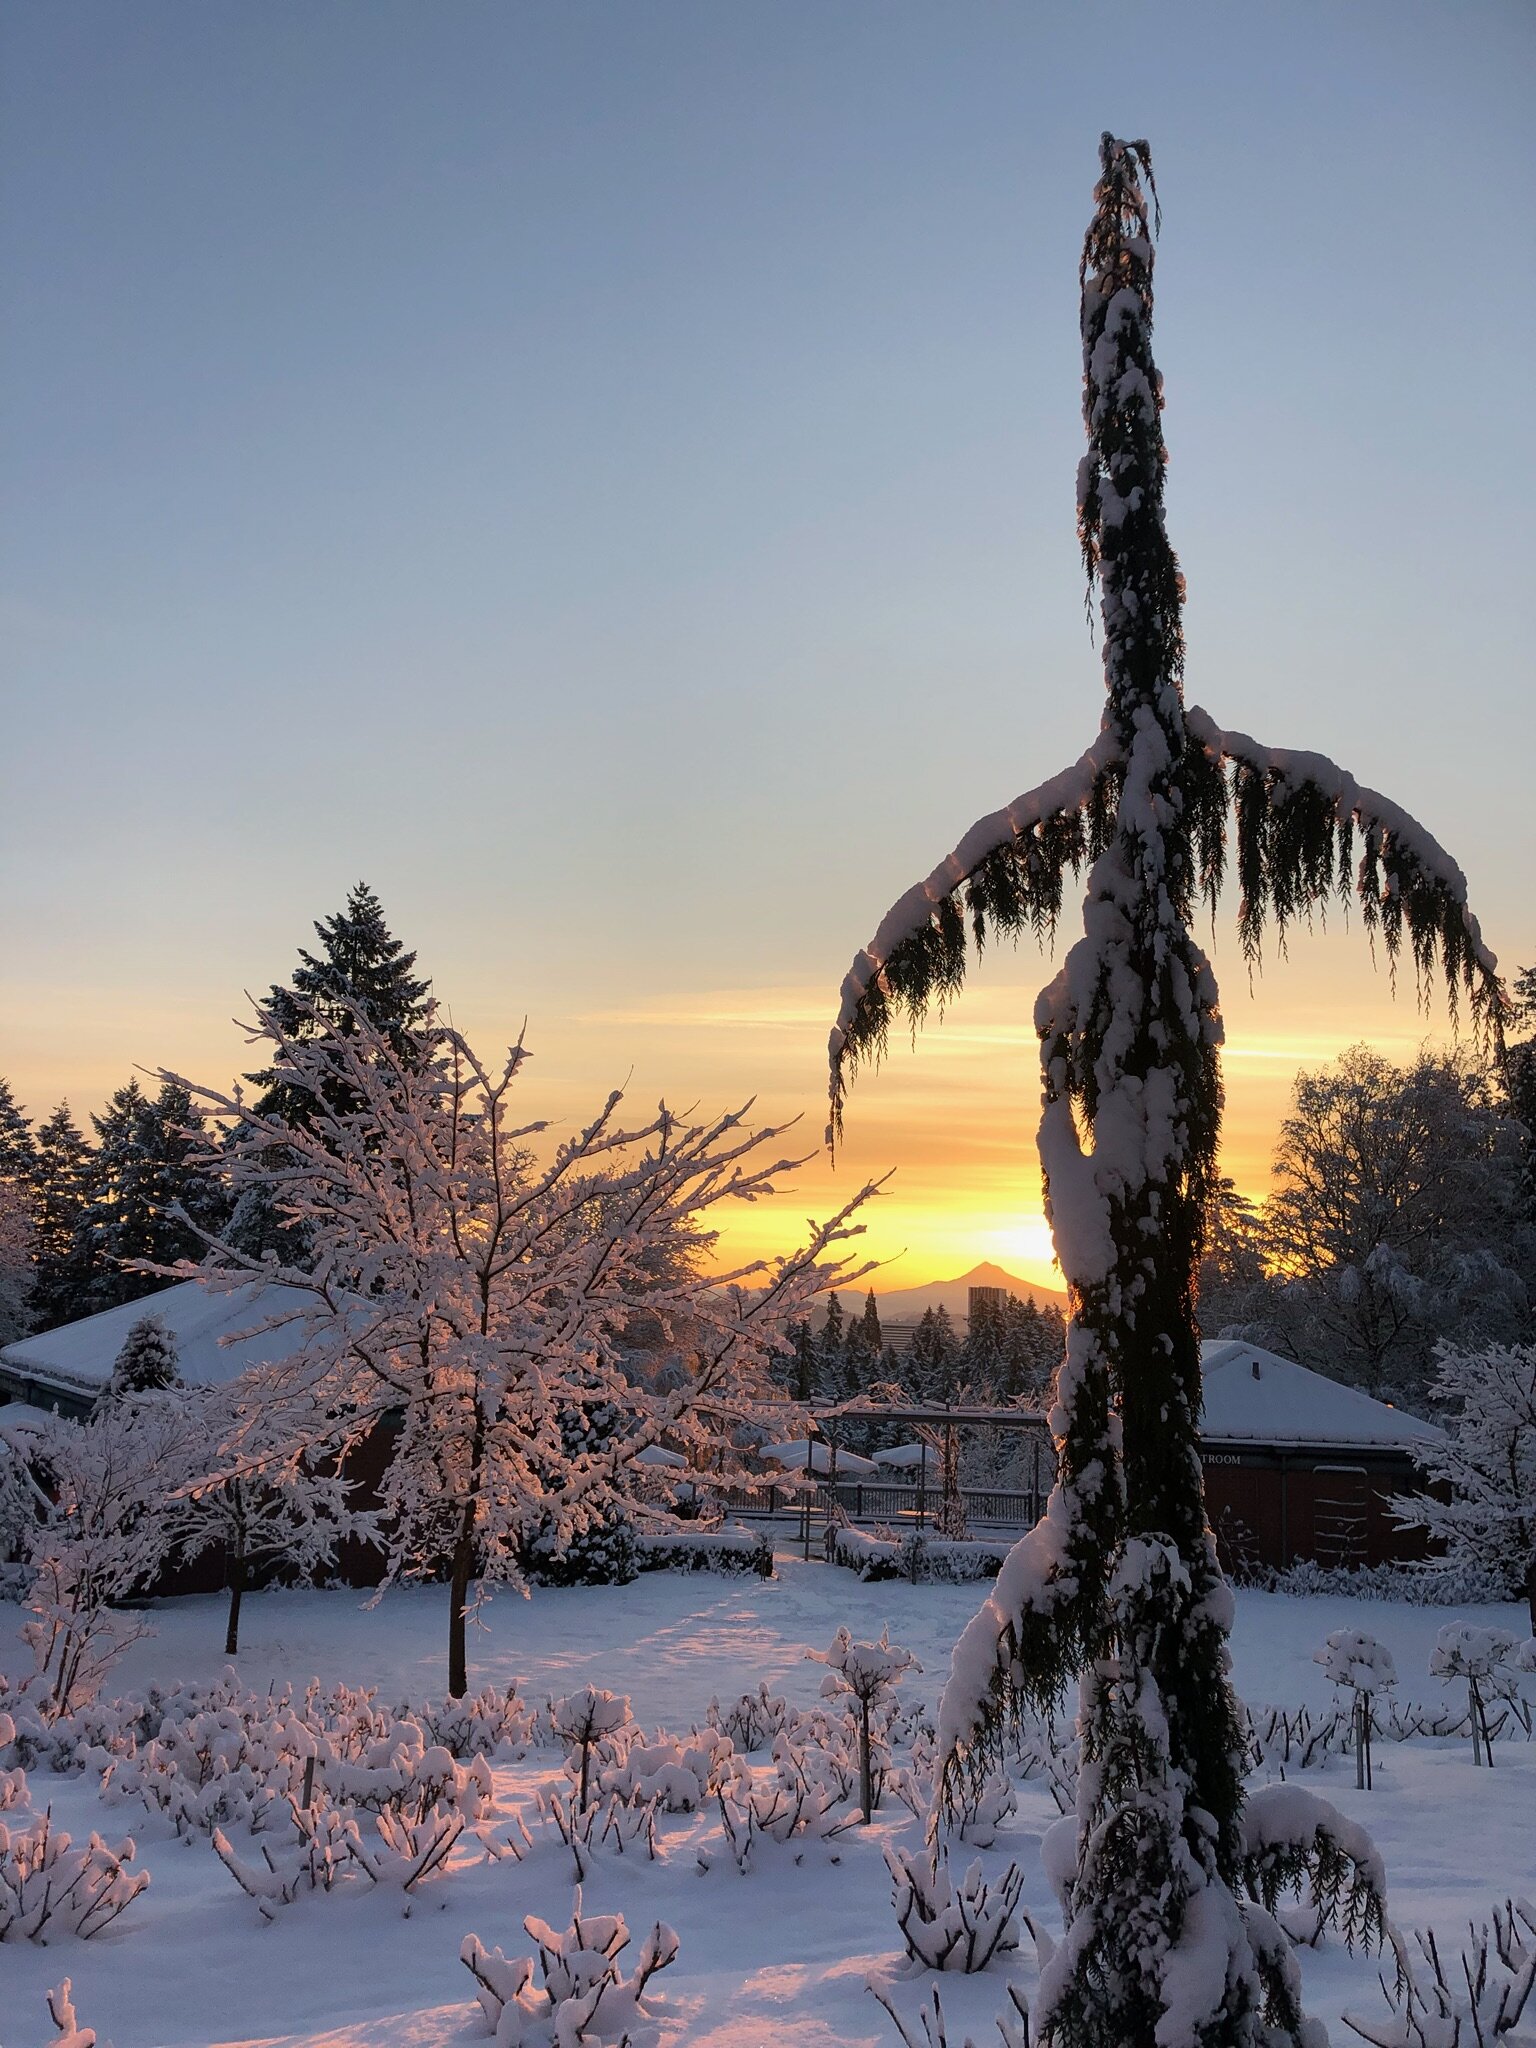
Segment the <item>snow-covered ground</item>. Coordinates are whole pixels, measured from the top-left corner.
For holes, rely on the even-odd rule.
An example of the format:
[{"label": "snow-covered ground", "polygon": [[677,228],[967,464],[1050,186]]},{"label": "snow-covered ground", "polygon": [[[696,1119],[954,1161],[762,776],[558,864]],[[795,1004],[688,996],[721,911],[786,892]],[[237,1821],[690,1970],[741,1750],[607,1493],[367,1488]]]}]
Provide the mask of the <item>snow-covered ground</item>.
[{"label": "snow-covered ground", "polygon": [[[0,2041],[18,2048],[49,2038],[43,1993],[68,1973],[81,2020],[118,2048],[194,2048],[239,2043],[278,2048],[468,2048],[488,2035],[458,1950],[468,1931],[515,1956],[532,1950],[521,1925],[529,1912],[563,1927],[570,1902],[571,1855],[533,1816],[535,1790],[558,1779],[559,1752],[542,1747],[494,1769],[499,1814],[523,1813],[536,1844],[521,1862],[491,1862],[465,1845],[402,1913],[401,1894],[353,1887],[303,1896],[267,1926],[200,1836],[184,1845],[134,1803],[104,1808],[90,1778],[32,1773],[31,1796],[76,1836],[135,1834],[151,1888],[97,1939],[0,1945]],[[824,2048],[895,2040],[864,1983],[873,1973],[909,2011],[939,1982],[953,2040],[993,2040],[1010,1966],[1001,1961],[980,1976],[904,1979],[882,1845],[920,1842],[921,1826],[900,1805],[824,1844],[770,1844],[746,1877],[722,1851],[718,1813],[665,1817],[655,1859],[600,1852],[585,1890],[588,1911],[625,1913],[636,1942],[657,1918],[677,1929],[682,1949],[651,2000],[664,2048]],[[886,1626],[926,1667],[901,1687],[905,1699],[935,1702],[956,1633],[977,1605],[978,1588],[859,1582],[844,1570],[783,1556],[772,1582],[655,1574],[626,1587],[498,1597],[472,1644],[472,1686],[512,1684],[535,1703],[590,1681],[630,1695],[637,1721],[683,1733],[708,1706],[766,1682],[793,1705],[810,1706],[826,1673],[803,1653],[827,1645],[840,1623],[866,1638]],[[1432,1920],[1453,1937],[1498,1898],[1536,1891],[1536,1743],[1500,1743],[1494,1770],[1475,1769],[1466,1742],[1381,1743],[1373,1794],[1356,1793],[1352,1763],[1335,1761],[1303,1781],[1370,1826],[1388,1863],[1393,1915],[1402,1926]],[[238,1676],[250,1688],[311,1679],[377,1687],[388,1702],[441,1694],[446,1650],[446,1592],[426,1588],[393,1592],[371,1612],[350,1592],[277,1592],[246,1598]],[[1332,1692],[1312,1653],[1334,1628],[1367,1629],[1393,1652],[1403,1698],[1440,1702],[1448,1694],[1426,1669],[1445,1611],[1337,1598],[1303,1600],[1241,1592],[1234,1646],[1239,1689],[1249,1701],[1326,1707]],[[192,1598],[159,1607],[155,1636],[130,1650],[111,1683],[117,1692],[222,1674],[223,1602]],[[1014,1858],[1025,1868],[1025,1905],[1051,1928],[1057,1923],[1037,1848],[1057,1809],[1038,1780],[1020,1786],[1018,1814],[982,1859],[990,1869]],[[1309,2003],[1342,2040],[1341,2009],[1377,2010],[1376,1963],[1330,1947],[1303,1957]],[[25,1670],[17,1609],[0,1608],[0,1669]],[[1525,1631],[1521,1610],[1469,1608],[1461,1618]],[[1028,1942],[1011,1971],[1032,1985]]]}]

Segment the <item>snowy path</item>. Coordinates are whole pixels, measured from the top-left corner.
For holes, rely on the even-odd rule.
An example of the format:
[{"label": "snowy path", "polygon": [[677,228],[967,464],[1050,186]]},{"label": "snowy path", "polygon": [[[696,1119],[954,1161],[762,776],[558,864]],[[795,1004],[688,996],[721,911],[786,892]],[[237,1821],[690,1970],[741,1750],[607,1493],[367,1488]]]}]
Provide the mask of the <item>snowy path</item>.
[{"label": "snowy path", "polygon": [[[0,2041],[22,2048],[44,2039],[43,1990],[70,1973],[82,2021],[119,2047],[464,2048],[486,2040],[457,1953],[465,1932],[521,1954],[524,1914],[561,1918],[569,1899],[569,1857],[543,1839],[522,1864],[462,1860],[402,1917],[399,1896],[354,1891],[304,1899],[267,1928],[203,1844],[160,1839],[136,1807],[103,1808],[89,1781],[36,1774],[34,1790],[73,1832],[136,1833],[153,1886],[114,1929],[91,1943],[0,1946]],[[625,1912],[636,1935],[658,1916],[678,1928],[682,1955],[658,1987],[662,2048],[891,2048],[894,2036],[863,1985],[872,1971],[890,1979],[898,1950],[880,1844],[919,1836],[901,1809],[794,1862],[788,1847],[743,1878],[719,1854],[714,1817],[668,1819],[658,1862],[602,1857],[587,1888],[589,1907]],[[904,1690],[932,1702],[977,1589],[858,1584],[848,1573],[786,1557],[772,1583],[657,1575],[627,1587],[498,1597],[472,1644],[472,1683],[519,1681],[533,1698],[591,1680],[631,1693],[641,1722],[686,1728],[715,1692],[731,1696],[765,1679],[799,1705],[814,1699],[822,1672],[802,1659],[805,1646],[824,1647],[841,1621],[866,1636],[885,1624],[927,1667]],[[1432,1914],[1451,1933],[1505,1892],[1536,1891],[1536,1745],[1503,1745],[1495,1771],[1473,1770],[1465,1745],[1382,1745],[1375,1795],[1356,1795],[1349,1766],[1305,1779],[1372,1827],[1388,1860],[1394,1913],[1408,1923]],[[349,1593],[275,1593],[248,1598],[240,1676],[250,1687],[317,1677],[379,1686],[387,1698],[440,1692],[445,1648],[443,1588],[394,1593],[370,1613]],[[1239,1687],[1251,1700],[1325,1704],[1330,1690],[1310,1655],[1331,1628],[1367,1627],[1393,1648],[1405,1695],[1439,1698],[1424,1669],[1444,1612],[1336,1599],[1304,1601],[1241,1593],[1234,1650]],[[222,1672],[220,1601],[170,1602],[155,1613],[158,1635],[129,1653],[115,1690]],[[1374,1963],[1330,1951],[1304,1958],[1310,2002],[1335,2027],[1341,2006],[1375,2009]],[[1022,1787],[1018,1819],[984,1861],[1016,1857],[1027,1871],[1026,1904],[1055,1925],[1036,1850],[1055,1809],[1043,1790]],[[943,1980],[953,2039],[992,2039],[1005,1977]],[[498,1798],[526,1811],[554,1756],[541,1752],[498,1773]],[[0,1665],[24,1669],[15,1609],[0,1609]],[[1467,1616],[1519,1626],[1516,1609],[1485,1609]],[[926,1992],[922,1979],[896,1992],[909,2008]]]}]

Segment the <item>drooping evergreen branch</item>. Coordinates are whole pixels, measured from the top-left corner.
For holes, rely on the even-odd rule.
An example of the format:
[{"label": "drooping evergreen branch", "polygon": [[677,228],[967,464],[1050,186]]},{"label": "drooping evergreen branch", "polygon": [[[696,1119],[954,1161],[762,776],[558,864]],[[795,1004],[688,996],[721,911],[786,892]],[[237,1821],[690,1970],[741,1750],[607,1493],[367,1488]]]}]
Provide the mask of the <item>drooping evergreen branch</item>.
[{"label": "drooping evergreen branch", "polygon": [[[1421,999],[1436,982],[1443,984],[1454,1017],[1464,994],[1474,1021],[1497,1040],[1508,1010],[1495,963],[1468,903],[1467,880],[1457,863],[1410,814],[1320,753],[1266,747],[1246,734],[1221,729],[1200,707],[1188,707],[1185,724],[1203,759],[1207,778],[1218,778],[1230,789],[1240,893],[1238,929],[1246,959],[1257,963],[1266,926],[1272,919],[1282,950],[1289,926],[1337,902],[1358,902],[1368,933],[1380,933],[1390,964],[1396,965],[1406,939]],[[1219,858],[1205,885],[1213,900],[1223,875]]]},{"label": "drooping evergreen branch", "polygon": [[990,934],[1016,937],[1027,931],[1043,942],[1053,932],[1061,910],[1066,872],[1079,874],[1108,844],[1118,797],[1119,746],[1107,730],[1073,766],[973,825],[953,851],[891,908],[844,978],[840,1012],[830,1035],[830,1146],[841,1133],[845,1093],[855,1070],[865,1060],[876,1065],[886,1052],[892,1015],[905,1015],[915,1029],[935,1001],[942,1007],[962,987],[967,963],[967,927],[979,953]]}]

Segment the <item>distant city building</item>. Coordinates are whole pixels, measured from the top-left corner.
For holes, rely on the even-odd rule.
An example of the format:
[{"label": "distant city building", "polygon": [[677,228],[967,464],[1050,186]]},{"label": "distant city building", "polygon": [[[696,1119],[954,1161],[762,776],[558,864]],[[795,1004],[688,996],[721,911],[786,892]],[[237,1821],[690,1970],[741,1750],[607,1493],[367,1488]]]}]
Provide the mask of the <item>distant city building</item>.
[{"label": "distant city building", "polygon": [[974,1329],[979,1317],[985,1318],[990,1315],[1000,1316],[1004,1311],[1008,1298],[1008,1291],[1002,1287],[986,1285],[972,1285],[968,1290],[968,1325]]}]

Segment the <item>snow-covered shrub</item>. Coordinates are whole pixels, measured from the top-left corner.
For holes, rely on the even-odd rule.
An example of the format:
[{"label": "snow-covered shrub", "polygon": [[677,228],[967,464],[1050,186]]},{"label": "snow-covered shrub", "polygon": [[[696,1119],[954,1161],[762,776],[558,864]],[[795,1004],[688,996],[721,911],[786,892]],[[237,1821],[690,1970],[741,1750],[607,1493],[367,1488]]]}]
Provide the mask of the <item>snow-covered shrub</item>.
[{"label": "snow-covered shrub", "polygon": [[913,1583],[967,1583],[995,1578],[1008,1546],[982,1540],[954,1539],[910,1529],[899,1538],[882,1537],[850,1526],[834,1526],[827,1531],[826,1548],[829,1561],[853,1570],[863,1581],[874,1582],[900,1578]]},{"label": "snow-covered shrub", "polygon": [[1498,2041],[1511,2040],[1536,1986],[1536,1912],[1527,1902],[1508,1902],[1492,1911],[1491,1922],[1470,1930],[1471,1943],[1452,1963],[1433,1930],[1416,1930],[1411,1945],[1399,1936],[1393,1937],[1398,1967],[1394,1984],[1380,1980],[1390,2012],[1387,2018],[1369,2019],[1347,2012],[1343,2022],[1374,2048],[1493,2048]]},{"label": "snow-covered shrub", "polygon": [[585,1882],[591,1857],[599,1849],[610,1845],[618,1854],[633,1853],[656,1857],[655,1829],[660,1800],[626,1800],[615,1793],[583,1806],[573,1785],[568,1791],[537,1792],[536,1807],[540,1820],[553,1830],[571,1853],[576,1884]]},{"label": "snow-covered shrub", "polygon": [[742,1694],[727,1707],[722,1708],[718,1697],[712,1697],[706,1712],[706,1724],[730,1738],[736,1750],[744,1754],[761,1749],[784,1727],[788,1711],[784,1697],[770,1694],[765,1680],[760,1683],[756,1694]]},{"label": "snow-covered shrub", "polygon": [[1503,1577],[1469,1559],[1451,1567],[1438,1560],[1428,1563],[1387,1563],[1371,1566],[1331,1566],[1303,1558],[1282,1570],[1266,1569],[1255,1574],[1251,1583],[1263,1590],[1300,1598],[1340,1596],[1435,1607],[1449,1607],[1501,1602],[1507,1597]]},{"label": "snow-covered shrub", "polygon": [[1387,1690],[1397,1683],[1392,1654],[1376,1639],[1360,1631],[1341,1629],[1331,1632],[1312,1660],[1322,1666],[1326,1677],[1337,1686],[1367,1693]]},{"label": "snow-covered shrub", "polygon": [[[524,1575],[531,1584],[555,1587],[632,1583],[639,1570],[636,1537],[628,1501],[615,1492],[583,1512],[543,1510],[524,1540],[520,1560]],[[582,1401],[562,1401],[553,1418],[558,1437],[558,1452],[540,1457],[546,1491],[557,1494],[562,1474],[580,1463],[591,1464],[611,1453],[631,1428],[631,1417],[613,1400]],[[633,1469],[621,1464],[620,1470],[629,1478]]]},{"label": "snow-covered shrub", "polygon": [[[514,1686],[502,1693],[489,1686],[473,1697],[427,1702],[413,1709],[430,1744],[443,1747],[459,1760],[475,1756],[520,1755],[532,1740],[532,1714],[519,1700]],[[399,1715],[413,1711],[402,1705]]]},{"label": "snow-covered shrub", "polygon": [[150,1883],[148,1872],[128,1872],[136,1850],[131,1837],[112,1849],[94,1832],[83,1847],[75,1847],[69,1835],[55,1828],[47,1811],[25,1828],[11,1829],[0,1823],[0,1940],[51,1939],[64,1932],[86,1940],[116,1919]]},{"label": "snow-covered shrub", "polygon": [[860,1805],[863,1819],[868,1823],[874,1809],[871,1709],[890,1700],[905,1671],[922,1669],[912,1652],[889,1643],[887,1629],[875,1643],[855,1643],[846,1627],[841,1627],[825,1652],[806,1651],[808,1659],[828,1666],[821,1688],[822,1697],[849,1700],[854,1710],[858,1728]]},{"label": "snow-covered shrub", "polygon": [[1466,1678],[1474,1764],[1493,1763],[1492,1737],[1486,1710],[1487,1695],[1512,1688],[1514,1678],[1509,1664],[1516,1647],[1514,1635],[1501,1627],[1483,1628],[1463,1622],[1446,1624],[1439,1632],[1429,1665],[1430,1675],[1447,1680]]},{"label": "snow-covered shrub", "polygon": [[587,1685],[572,1695],[550,1703],[549,1713],[553,1732],[566,1745],[578,1779],[578,1804],[587,1806],[592,1755],[595,1746],[631,1724],[630,1698]]},{"label": "snow-covered shrub", "polygon": [[1017,1801],[1013,1784],[1006,1774],[995,1771],[977,1786],[965,1788],[955,1802],[948,1821],[961,1842],[977,1847],[990,1848],[994,1844],[998,1830],[1017,1813]]},{"label": "snow-covered shrub", "polygon": [[94,2029],[82,2028],[79,2024],[72,1998],[72,1980],[66,1976],[58,1986],[50,1990],[46,1995],[49,2017],[57,2031],[47,2048],[96,2048],[97,2035]]},{"label": "snow-covered shrub", "polygon": [[726,1783],[732,1782],[740,1770],[730,1738],[708,1727],[689,1738],[670,1738],[660,1731],[650,1744],[641,1739],[629,1745],[620,1759],[600,1765],[597,1776],[597,1791],[631,1804],[655,1802],[663,1812],[695,1812]]},{"label": "snow-covered shrub", "polygon": [[1251,1768],[1276,1768],[1283,1774],[1295,1770],[1325,1767],[1331,1757],[1347,1754],[1356,1735],[1354,1714],[1337,1704],[1318,1715],[1306,1707],[1288,1709],[1245,1703],[1243,1708]]},{"label": "snow-covered shrub", "polygon": [[[0,1812],[25,1804],[28,1796],[26,1772],[21,1766],[10,1769],[0,1768]],[[16,1726],[13,1718],[8,1712],[0,1711],[0,1753],[9,1752],[16,1739]]]},{"label": "snow-covered shrub", "polygon": [[[409,1814],[386,1804],[366,1824],[357,1812],[338,1807],[322,1796],[307,1806],[290,1797],[286,1803],[296,1846],[276,1852],[265,1840],[259,1843],[261,1866],[240,1858],[223,1829],[214,1827],[211,1842],[219,1859],[267,1920],[306,1891],[330,1892],[351,1871],[374,1886],[392,1886],[407,1892],[441,1869],[466,1826],[466,1813],[450,1804],[439,1803]],[[498,1855],[507,1844],[490,1851]]]},{"label": "snow-covered shrub", "polygon": [[[904,2048],[952,2048],[938,1987],[931,1987],[927,2004],[920,2008],[914,2020],[904,2019],[878,1985],[870,1980],[866,1987],[890,2017]],[[1010,2011],[997,2016],[995,2023],[1003,2048],[1032,2048],[1028,2004],[1017,1986],[1010,1984],[1006,1988]],[[962,2048],[976,2048],[976,2043],[967,2035]]]},{"label": "snow-covered shrub", "polygon": [[923,1969],[974,1972],[985,1968],[993,1956],[1018,1947],[1017,1913],[1023,1887],[1023,1872],[1012,1862],[1000,1878],[989,1884],[983,1877],[980,1858],[972,1862],[957,1885],[951,1878],[946,1852],[942,1848],[930,1853],[887,1848],[884,1855],[893,1880],[893,1907],[908,1953]]},{"label": "snow-covered shrub", "polygon": [[160,1315],[150,1310],[132,1325],[117,1356],[104,1393],[106,1400],[119,1400],[180,1385],[177,1342]]},{"label": "snow-covered shrub", "polygon": [[[717,1794],[725,1846],[743,1875],[750,1867],[754,1843],[760,1836],[781,1845],[797,1838],[825,1840],[848,1825],[838,1811],[851,1786],[852,1769],[841,1768],[834,1752],[797,1747],[784,1730],[774,1741],[774,1768],[772,1780],[754,1783],[745,1773]],[[701,1868],[709,1868],[708,1856],[700,1856]]]},{"label": "snow-covered shrub", "polygon": [[733,1528],[635,1533],[635,1555],[640,1573],[664,1570],[710,1573],[723,1576],[756,1576],[767,1580],[774,1575],[772,1538],[764,1531]]},{"label": "snow-covered shrub", "polygon": [[626,2041],[637,2018],[644,2018],[642,1999],[650,1979],[676,1959],[680,1942],[671,1928],[658,1921],[644,1940],[627,1979],[621,1972],[618,1959],[631,1940],[623,1915],[583,1917],[581,1887],[574,1890],[570,1926],[558,1933],[533,1915],[524,1920],[525,1931],[537,1946],[541,1986],[534,1985],[534,1958],[508,1959],[499,1948],[487,1950],[475,1933],[465,1937],[460,1958],[476,1980],[478,2001],[499,2048],[576,2048],[576,2043]]},{"label": "snow-covered shrub", "polygon": [[1395,1687],[1397,1680],[1392,1654],[1374,1638],[1360,1631],[1343,1629],[1332,1631],[1314,1657],[1334,1684],[1355,1694],[1353,1713],[1358,1789],[1373,1789],[1372,1755],[1373,1695]]}]

